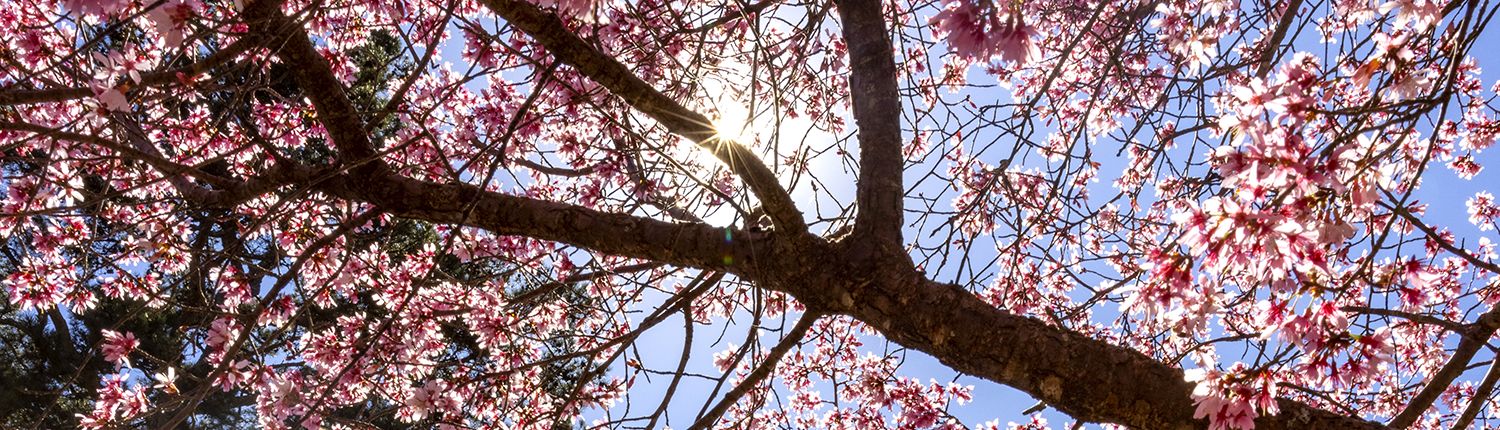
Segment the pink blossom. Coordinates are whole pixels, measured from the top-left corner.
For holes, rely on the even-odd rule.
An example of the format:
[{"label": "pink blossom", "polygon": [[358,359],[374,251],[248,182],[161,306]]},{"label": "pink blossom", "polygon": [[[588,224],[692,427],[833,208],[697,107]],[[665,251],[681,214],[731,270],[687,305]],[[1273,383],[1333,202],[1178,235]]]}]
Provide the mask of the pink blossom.
[{"label": "pink blossom", "polygon": [[1479,163],[1475,161],[1472,155],[1467,154],[1456,158],[1447,165],[1460,177],[1464,179],[1471,179],[1482,171],[1483,167]]},{"label": "pink blossom", "polygon": [[994,45],[991,55],[997,57],[1002,61],[1014,62],[1018,65],[1025,65],[1041,59],[1041,52],[1033,38],[1038,34],[1035,28],[1026,23],[1014,14],[1010,14],[992,28],[989,37]]},{"label": "pink blossom", "polygon": [[88,416],[80,415],[82,426],[96,428],[104,427],[112,420],[133,418],[147,411],[151,405],[142,387],[126,388],[128,376],[124,374],[105,375],[101,382],[102,386],[97,390],[97,399],[94,405],[94,409]]},{"label": "pink blossom", "polygon": [[1394,10],[1400,10],[1394,23],[1398,28],[1410,22],[1418,30],[1424,29],[1438,20],[1443,4],[1430,0],[1392,0],[1381,5],[1377,10],[1382,14],[1388,14]]},{"label": "pink blossom", "polygon": [[1493,195],[1486,191],[1479,191],[1474,196],[1466,201],[1467,210],[1469,214],[1469,221],[1478,226],[1481,231],[1490,230],[1495,228],[1495,217],[1500,214],[1500,207],[1496,206]]},{"label": "pink blossom", "polygon": [[[1048,430],[1048,420],[1038,413],[1030,415],[1030,421],[1024,424],[1019,424],[1015,422],[1009,422],[1008,425],[1007,430]],[[998,428],[997,424],[998,420],[997,419],[996,424],[987,424],[985,428]]]},{"label": "pink blossom", "polygon": [[[581,63],[519,22],[476,24],[487,2],[460,2],[455,9],[410,2],[289,4],[311,41],[340,85],[357,77],[356,53],[373,28],[401,37],[401,79],[375,83],[380,96],[405,99],[351,113],[312,90],[287,98],[264,68],[290,65],[282,48],[219,52],[254,27],[226,3],[207,8],[198,0],[65,0],[0,8],[0,28],[11,29],[16,73],[0,94],[10,105],[0,139],[25,165],[4,175],[0,234],[17,247],[4,287],[23,312],[46,313],[57,307],[192,306],[210,316],[163,327],[187,338],[149,372],[91,378],[103,387],[83,426],[137,426],[152,397],[176,405],[175,371],[197,360],[226,369],[199,388],[253,398],[261,427],[277,429],[359,424],[328,417],[374,404],[399,421],[538,429],[601,416],[600,427],[625,425],[676,367],[675,354],[636,354],[667,307],[682,303],[687,321],[746,344],[692,359],[738,380],[788,331],[772,329],[822,298],[821,277],[723,266],[786,267],[781,249],[805,249],[832,264],[867,254],[858,237],[781,241],[732,262],[716,252],[723,239],[703,223],[660,224],[679,209],[717,220],[740,205],[789,193],[815,233],[859,216],[863,184],[861,135],[838,132],[868,88],[853,87],[836,13],[800,26],[801,4],[529,0],[563,17],[569,33],[583,37],[594,60]],[[1369,1],[1347,0],[1294,10],[1223,0],[1078,4],[1020,1],[883,2],[898,54],[898,111],[906,134],[900,242],[871,255],[896,258],[903,280],[938,279],[1013,316],[1039,318],[1034,335],[1078,334],[1153,357],[1192,363],[1192,412],[1216,429],[1251,428],[1257,415],[1277,413],[1278,395],[1324,408],[1388,417],[1445,359],[1458,333],[1383,312],[1345,312],[1346,306],[1408,311],[1464,324],[1478,302],[1500,302],[1500,277],[1445,250],[1465,246],[1483,261],[1496,258],[1491,238],[1441,229],[1446,177],[1433,162],[1475,178],[1498,131],[1494,91],[1479,84],[1477,62],[1449,57],[1470,49],[1469,28],[1438,29],[1442,1],[1375,2],[1390,18],[1368,27],[1376,12]],[[970,389],[903,376],[905,351],[879,337],[912,315],[885,313],[894,323],[864,325],[843,308],[820,322],[720,423],[746,429],[961,428],[946,408],[972,400]],[[665,119],[599,76],[590,63],[691,107],[714,81],[763,112],[814,124],[802,137],[751,148],[762,159],[685,158],[679,119]],[[572,360],[611,373],[560,395],[542,387],[556,353],[577,351]],[[1271,77],[1261,71],[1272,28],[1318,21],[1328,44],[1289,32],[1276,52],[1292,52]],[[125,366],[141,345],[131,332],[97,334],[100,357]],[[461,65],[417,60],[456,26],[467,34]],[[399,216],[432,221],[419,246],[392,250]],[[1467,204],[1471,221],[1491,230],[1500,209],[1486,191]],[[1387,207],[1400,203],[1422,218],[1417,201],[1433,201],[1432,236]],[[687,279],[711,271],[740,275],[690,297]],[[387,114],[401,126],[392,134],[344,127]],[[223,116],[191,99],[195,92],[246,106]],[[206,65],[216,73],[162,79],[168,57],[174,66]],[[1460,382],[1434,411],[1456,411],[1472,385]],[[365,210],[393,211],[362,226],[339,224]],[[518,282],[560,284],[556,294],[528,295]],[[146,42],[125,43],[91,29],[117,27]],[[1255,363],[1221,367],[1215,345]],[[762,161],[780,183],[747,180]],[[1282,381],[1329,394],[1278,391]],[[396,178],[405,185],[349,190]],[[1035,415],[1013,428],[1046,428]],[[474,202],[473,211],[454,211],[453,199]],[[381,177],[357,176],[365,166],[384,170]],[[190,30],[208,38],[185,47]],[[225,81],[221,69],[252,78]],[[1068,50],[1047,59],[1042,47]]]},{"label": "pink blossom", "polygon": [[128,111],[130,108],[129,102],[126,96],[120,88],[104,88],[94,87],[95,96],[94,98],[97,114],[102,117],[107,116],[108,111]]},{"label": "pink blossom", "polygon": [[1023,66],[1041,58],[1040,48],[1033,39],[1038,34],[1037,30],[1015,13],[997,16],[990,6],[977,5],[968,0],[944,0],[945,8],[928,21],[935,27],[934,35],[947,41],[950,51],[962,58],[978,61],[997,59]]},{"label": "pink blossom", "polygon": [[1198,383],[1192,395],[1196,407],[1193,418],[1208,418],[1210,430],[1224,430],[1235,429],[1248,430],[1254,428],[1254,419],[1257,415],[1249,402],[1242,398],[1224,396],[1220,380],[1221,375],[1217,371],[1198,369],[1190,369],[1185,371],[1187,381]]},{"label": "pink blossom", "polygon": [[580,19],[592,23],[597,23],[606,21],[606,19],[598,14],[595,10],[595,0],[530,0],[539,6],[546,7],[551,7],[556,6],[559,11],[564,15]]},{"label": "pink blossom", "polygon": [[1200,6],[1200,12],[1213,17],[1223,15],[1227,11],[1239,8],[1239,0],[1204,0]]},{"label": "pink blossom", "polygon": [[110,330],[102,330],[105,343],[100,347],[105,356],[106,360],[122,364],[129,366],[127,355],[141,344],[135,337],[133,333],[127,332],[123,334]]},{"label": "pink blossom", "polygon": [[227,344],[234,341],[239,337],[240,325],[236,322],[227,318],[221,318],[216,320],[212,323],[207,335],[207,344],[210,349],[220,349],[230,346]]},{"label": "pink blossom", "polygon": [[1278,391],[1276,379],[1266,372],[1247,373],[1247,366],[1242,363],[1236,363],[1226,372],[1209,369],[1188,369],[1183,372],[1187,381],[1197,383],[1192,396],[1196,406],[1194,418],[1209,418],[1209,429],[1220,430],[1237,429],[1246,430],[1255,428],[1254,421],[1260,414],[1257,410],[1269,415],[1280,413],[1276,400]]},{"label": "pink blossom", "polygon": [[149,11],[148,15],[158,35],[162,40],[165,46],[175,48],[181,44],[188,19],[194,16],[204,6],[197,0],[171,0],[160,6]]},{"label": "pink blossom", "polygon": [[734,363],[734,360],[737,355],[732,344],[730,349],[718,352],[714,354],[714,365],[721,372],[728,372]]},{"label": "pink blossom", "polygon": [[985,31],[985,19],[983,15],[987,12],[971,2],[962,0],[945,0],[943,10],[929,20],[929,23],[935,27],[934,35],[940,38],[946,38],[950,51],[964,58],[976,58],[983,57],[988,52],[985,46],[987,35]]},{"label": "pink blossom", "polygon": [[1258,77],[1253,77],[1246,85],[1233,87],[1231,92],[1241,104],[1238,114],[1247,118],[1261,115],[1266,110],[1270,110],[1280,112],[1285,110],[1286,101],[1282,99],[1268,86],[1264,80]]},{"label": "pink blossom", "polygon": [[160,389],[170,394],[178,394],[178,389],[175,385],[175,383],[177,376],[175,368],[171,368],[169,367],[165,373],[160,373],[153,375],[153,380],[157,382],[151,387]]},{"label": "pink blossom", "polygon": [[411,393],[403,403],[407,406],[403,410],[403,419],[408,422],[420,421],[430,414],[453,411],[457,411],[461,405],[459,401],[453,394],[447,383],[439,380],[430,380],[421,387],[412,389]]},{"label": "pink blossom", "polygon": [[1407,100],[1419,97],[1424,95],[1432,89],[1433,80],[1426,71],[1405,71],[1395,76],[1393,84],[1386,89],[1385,95],[1395,100]]},{"label": "pink blossom", "polygon": [[1488,237],[1480,237],[1477,248],[1474,252],[1475,256],[1483,260],[1488,261],[1496,259],[1497,255],[1495,250],[1497,244]]},{"label": "pink blossom", "polygon": [[82,15],[105,16],[115,15],[120,12],[126,7],[130,5],[130,0],[63,0],[62,7],[66,10],[78,13]]}]

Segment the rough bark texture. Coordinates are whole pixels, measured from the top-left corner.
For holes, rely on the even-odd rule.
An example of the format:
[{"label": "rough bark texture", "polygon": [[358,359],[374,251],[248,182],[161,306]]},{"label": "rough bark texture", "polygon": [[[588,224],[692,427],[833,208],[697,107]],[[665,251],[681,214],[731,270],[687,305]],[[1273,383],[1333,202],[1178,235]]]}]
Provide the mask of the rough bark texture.
[{"label": "rough bark texture", "polygon": [[901,104],[898,91],[894,52],[891,40],[886,30],[881,0],[842,0],[838,8],[849,55],[851,71],[849,79],[852,111],[854,116],[860,151],[860,173],[856,199],[858,204],[855,227],[855,238],[876,242],[885,251],[900,253],[903,188],[902,183],[903,167],[901,124]]}]

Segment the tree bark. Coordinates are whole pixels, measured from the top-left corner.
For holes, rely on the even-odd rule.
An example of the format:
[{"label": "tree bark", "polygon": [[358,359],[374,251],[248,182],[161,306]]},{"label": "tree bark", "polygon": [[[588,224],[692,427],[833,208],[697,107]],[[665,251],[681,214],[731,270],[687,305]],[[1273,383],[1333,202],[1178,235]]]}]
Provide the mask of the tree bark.
[{"label": "tree bark", "polygon": [[862,241],[868,241],[881,252],[903,253],[901,235],[904,160],[902,155],[901,106],[897,84],[897,73],[892,42],[886,29],[881,0],[844,0],[838,3],[838,11],[842,19],[842,28],[848,51],[850,72],[849,85],[852,110],[860,151],[860,172],[856,198],[858,210],[853,236]]}]

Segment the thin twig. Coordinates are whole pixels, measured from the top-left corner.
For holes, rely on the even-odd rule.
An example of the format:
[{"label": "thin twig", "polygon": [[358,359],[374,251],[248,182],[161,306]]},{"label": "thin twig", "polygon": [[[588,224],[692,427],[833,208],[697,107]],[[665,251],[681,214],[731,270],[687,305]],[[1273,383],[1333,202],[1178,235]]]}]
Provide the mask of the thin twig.
[{"label": "thin twig", "polygon": [[754,387],[771,374],[781,358],[787,352],[802,339],[822,314],[809,312],[804,314],[791,331],[773,348],[765,359],[742,381],[734,388],[725,394],[724,398],[710,411],[705,415],[701,416],[688,430],[705,430],[718,420],[727,410]]},{"label": "thin twig", "polygon": [[1375,308],[1360,306],[1345,306],[1338,308],[1342,311],[1366,314],[1401,317],[1415,322],[1439,326],[1454,332],[1462,333],[1465,329],[1464,325],[1450,321],[1425,315],[1393,310]]}]

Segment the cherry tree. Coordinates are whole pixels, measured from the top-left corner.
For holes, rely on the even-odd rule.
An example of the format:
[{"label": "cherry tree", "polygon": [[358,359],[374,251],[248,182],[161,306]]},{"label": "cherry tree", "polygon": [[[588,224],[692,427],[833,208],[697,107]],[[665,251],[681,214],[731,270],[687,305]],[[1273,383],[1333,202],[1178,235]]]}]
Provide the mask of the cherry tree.
[{"label": "cherry tree", "polygon": [[[3,206],[5,313],[5,340],[62,343],[68,373],[32,393],[48,399],[6,426],[204,427],[228,410],[267,428],[956,428],[1000,425],[961,422],[949,409],[976,400],[971,386],[910,378],[901,357],[921,353],[960,373],[1019,389],[1073,422],[1032,417],[1012,429],[1095,423],[1145,429],[1461,428],[1495,422],[1500,361],[1489,341],[1500,327],[1494,232],[1500,208],[1478,180],[1500,127],[1481,69],[1484,29],[1498,8],[1482,0],[1187,1],[801,1],[303,0],[16,0],[0,3]],[[684,331],[679,357],[642,354],[668,326]],[[695,342],[694,329],[719,331],[720,343]],[[711,393],[684,393],[693,380],[711,381]]]}]

